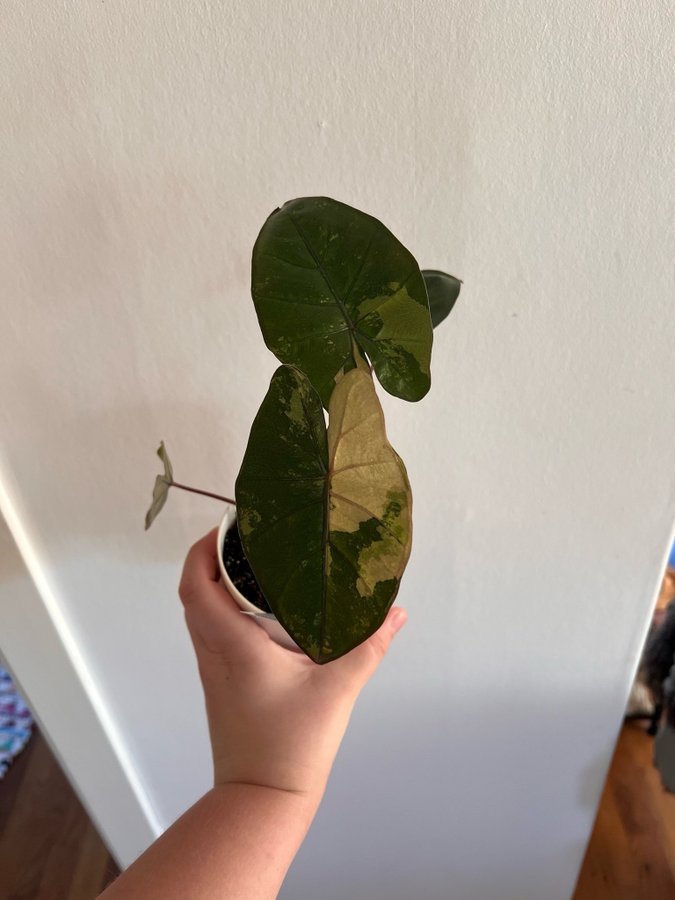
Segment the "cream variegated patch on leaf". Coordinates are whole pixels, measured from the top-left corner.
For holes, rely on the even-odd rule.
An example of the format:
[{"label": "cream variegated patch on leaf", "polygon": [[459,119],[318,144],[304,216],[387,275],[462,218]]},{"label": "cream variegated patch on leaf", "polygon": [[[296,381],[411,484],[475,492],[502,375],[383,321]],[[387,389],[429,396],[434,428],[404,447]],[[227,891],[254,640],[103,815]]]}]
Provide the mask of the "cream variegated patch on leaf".
[{"label": "cream variegated patch on leaf", "polygon": [[244,549],[256,577],[277,618],[304,651],[317,663],[325,663],[348,652],[377,630],[393,602],[410,553],[412,536],[411,493],[404,465],[387,440],[383,414],[370,374],[360,368],[350,370],[337,381],[329,406],[329,425],[326,431],[321,399],[304,374],[294,367],[283,366],[277,370],[255,420],[236,486],[238,521]]}]

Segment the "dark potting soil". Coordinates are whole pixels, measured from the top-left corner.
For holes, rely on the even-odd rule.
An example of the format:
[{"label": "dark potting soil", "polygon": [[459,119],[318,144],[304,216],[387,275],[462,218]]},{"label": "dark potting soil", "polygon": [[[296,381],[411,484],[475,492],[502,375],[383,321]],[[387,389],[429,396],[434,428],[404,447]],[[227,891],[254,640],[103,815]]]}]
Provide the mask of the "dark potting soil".
[{"label": "dark potting soil", "polygon": [[245,556],[236,522],[227,530],[223,543],[223,559],[225,567],[232,582],[242,595],[262,611],[271,613],[272,611],[256,580],[252,570]]}]

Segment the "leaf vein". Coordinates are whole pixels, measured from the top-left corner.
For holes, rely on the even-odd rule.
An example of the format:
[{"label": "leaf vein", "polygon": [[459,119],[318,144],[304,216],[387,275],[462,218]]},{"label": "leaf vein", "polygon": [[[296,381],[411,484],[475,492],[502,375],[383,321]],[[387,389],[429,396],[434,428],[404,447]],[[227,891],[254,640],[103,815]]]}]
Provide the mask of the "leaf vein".
[{"label": "leaf vein", "polygon": [[359,570],[358,566],[338,547],[329,539],[328,543],[332,550],[336,551],[348,564],[350,566],[357,576],[357,580],[361,580],[372,596],[374,592],[374,588],[367,582]]},{"label": "leaf vein", "polygon": [[289,512],[276,519],[261,530],[253,528],[249,536],[249,541],[257,540],[266,535],[271,531],[275,529],[278,524],[285,522],[289,519],[313,506],[322,502],[320,497]]},{"label": "leaf vein", "polygon": [[307,251],[315,262],[317,268],[323,277],[326,284],[334,298],[347,323],[351,328],[352,323],[342,300],[333,286],[327,272],[318,256],[317,256],[297,222],[289,212],[288,216],[302,241]]},{"label": "leaf vein", "polygon": [[388,524],[381,519],[366,507],[342,495],[335,492],[331,492],[331,497],[339,499],[367,513],[369,517],[375,520],[380,525],[402,546],[404,545]]}]

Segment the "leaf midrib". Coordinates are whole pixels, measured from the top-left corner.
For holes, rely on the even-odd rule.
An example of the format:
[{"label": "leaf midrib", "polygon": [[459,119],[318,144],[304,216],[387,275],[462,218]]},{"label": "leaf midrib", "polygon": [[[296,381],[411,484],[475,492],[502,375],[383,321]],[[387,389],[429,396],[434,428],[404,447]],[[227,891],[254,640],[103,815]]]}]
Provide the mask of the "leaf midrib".
[{"label": "leaf midrib", "polygon": [[310,256],[314,262],[316,267],[321,274],[333,297],[350,330],[353,331],[354,324],[343,301],[333,286],[327,272],[318,256],[317,256],[300,227],[289,211],[287,214]]},{"label": "leaf midrib", "polygon": [[[330,462],[329,469],[326,474],[324,490],[323,553],[321,606],[319,641],[319,653],[322,653],[325,641],[325,624],[327,612],[327,595],[329,536],[329,508],[331,484]],[[354,325],[342,300],[334,288],[322,263],[315,253],[302,230],[289,211],[287,215],[324,280],[351,332],[354,332]],[[357,365],[352,352],[352,364]]]}]

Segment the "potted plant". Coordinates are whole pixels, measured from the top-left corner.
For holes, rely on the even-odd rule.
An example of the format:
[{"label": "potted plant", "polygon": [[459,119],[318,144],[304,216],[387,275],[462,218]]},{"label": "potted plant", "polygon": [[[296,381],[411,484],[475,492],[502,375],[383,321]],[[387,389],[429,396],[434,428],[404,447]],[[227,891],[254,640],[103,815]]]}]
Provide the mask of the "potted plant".
[{"label": "potted plant", "polygon": [[[221,496],[229,505],[219,529],[218,544],[223,579],[240,606],[281,642],[300,649],[320,665],[340,657],[369,637],[381,625],[396,596],[410,552],[412,536],[412,496],[404,463],[389,443],[374,379],[389,393],[408,401],[418,401],[429,391],[432,329],[450,313],[459,293],[461,281],[439,270],[421,271],[413,256],[380,221],[358,210],[324,196],[292,200],[274,211],[265,222],[255,243],[252,258],[252,296],[265,342],[281,363],[254,420],[235,487],[235,500]],[[158,451],[166,469],[156,479],[152,505],[146,517],[146,529],[163,506],[170,487],[187,487],[176,483],[163,443]]]}]

